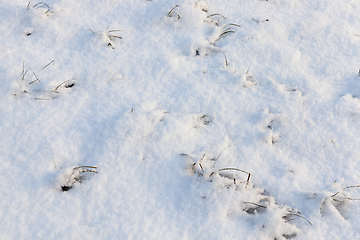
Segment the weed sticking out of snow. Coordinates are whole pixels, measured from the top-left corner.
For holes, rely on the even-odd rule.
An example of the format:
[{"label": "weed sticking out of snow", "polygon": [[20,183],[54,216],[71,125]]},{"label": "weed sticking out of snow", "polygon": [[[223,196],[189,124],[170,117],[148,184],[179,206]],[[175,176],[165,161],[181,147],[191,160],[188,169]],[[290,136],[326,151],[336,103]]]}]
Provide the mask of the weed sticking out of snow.
[{"label": "weed sticking out of snow", "polygon": [[75,79],[69,79],[71,80],[67,80],[59,84],[53,91],[53,92],[57,93],[61,93],[59,92],[61,88],[71,88],[75,86]]},{"label": "weed sticking out of snow", "polygon": [[[234,191],[238,191],[246,196],[251,199],[246,201],[246,197],[236,201],[241,202],[241,207],[242,211],[250,215],[263,214],[268,211],[278,214],[278,218],[283,220],[276,225],[272,225],[274,237],[279,237],[278,235],[287,239],[291,239],[296,237],[300,231],[294,224],[291,228],[283,228],[283,227],[292,223],[297,218],[303,219],[311,225],[313,224],[297,210],[283,205],[281,206],[277,205],[274,198],[268,195],[263,189],[257,188],[250,182],[251,173],[237,168],[222,168],[218,169],[214,167],[221,155],[221,152],[216,159],[207,159],[205,153],[199,160],[195,160],[187,154],[180,154],[186,159],[187,165],[187,172],[192,175],[198,176],[207,181],[214,183],[216,188],[225,188]],[[245,176],[245,177],[238,176],[238,173]],[[289,233],[289,229],[294,229],[291,231]],[[244,194],[244,190],[248,193]],[[270,231],[267,228],[266,231]]]},{"label": "weed sticking out of snow", "polygon": [[225,37],[232,33],[235,33],[235,28],[240,28],[241,26],[237,24],[233,23],[227,23],[220,26],[220,18],[226,20],[226,16],[225,18],[222,14],[216,13],[215,13],[207,16],[207,18],[203,21],[205,22],[213,24],[215,27],[214,34],[210,41],[211,44],[213,45],[220,40]]},{"label": "weed sticking out of snow", "polygon": [[[55,87],[51,90],[47,90],[48,87],[45,87],[43,82],[38,78],[37,74],[29,68],[25,69],[25,65],[23,62],[23,68],[21,73],[20,78],[17,82],[13,84],[13,91],[14,91],[13,95],[17,98],[25,95],[36,100],[49,100],[58,97],[60,93],[66,93],[70,89],[75,86],[75,79],[70,79],[62,82]],[[55,60],[52,60],[39,71],[47,70],[48,67],[55,64]],[[33,75],[28,76],[30,71]]]},{"label": "weed sticking out of snow", "polygon": [[67,175],[65,176],[63,184],[61,186],[61,190],[63,191],[67,191],[73,188],[73,185],[77,183],[80,183],[86,180],[90,179],[90,176],[91,178],[93,174],[97,173],[97,167],[93,166],[77,166],[79,167],[75,167],[70,170],[67,171]]},{"label": "weed sticking out of snow", "polygon": [[55,13],[54,12],[50,10],[52,9],[50,7],[47,3],[43,2],[39,2],[35,4],[31,7],[31,2],[29,2],[27,6],[27,10],[33,9],[40,12],[40,13],[44,13],[44,15],[49,16],[50,16]]},{"label": "weed sticking out of snow", "polygon": [[352,201],[359,201],[360,199],[360,198],[354,198],[350,197],[350,193],[345,190],[357,189],[355,188],[360,188],[360,185],[355,185],[353,186],[348,186],[341,189],[340,190],[329,197],[326,197],[322,202],[320,209],[320,211],[323,216],[328,214],[331,212],[337,211],[342,217],[344,214],[343,212],[347,205]]},{"label": "weed sticking out of snow", "polygon": [[169,18],[173,17],[177,17],[175,18],[180,19],[181,18],[179,14],[178,13],[174,11],[178,6],[177,4],[175,7],[174,7],[168,12],[167,17],[171,17]]},{"label": "weed sticking out of snow", "polygon": [[209,7],[207,1],[204,0],[201,0],[197,1],[194,5],[195,8],[197,8],[206,13],[209,11]]},{"label": "weed sticking out of snow", "polygon": [[[99,39],[103,42],[104,42],[107,47],[109,47],[114,50],[115,48],[115,44],[116,40],[122,39],[122,37],[118,34],[124,30],[107,30],[107,27],[106,29],[99,33],[98,34]],[[90,27],[89,29],[94,35],[95,33]]]}]

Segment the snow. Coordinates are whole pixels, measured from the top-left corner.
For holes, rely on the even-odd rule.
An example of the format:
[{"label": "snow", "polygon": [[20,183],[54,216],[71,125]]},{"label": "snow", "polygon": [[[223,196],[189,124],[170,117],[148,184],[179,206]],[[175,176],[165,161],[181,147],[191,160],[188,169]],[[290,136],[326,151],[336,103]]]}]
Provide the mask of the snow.
[{"label": "snow", "polygon": [[359,67],[360,57],[360,2],[353,0],[334,1],[328,0],[238,0],[230,1],[214,0],[88,1],[50,0],[43,3],[15,0],[0,2],[0,144],[0,219],[1,239],[238,239],[359,239],[359,191],[360,99]]}]

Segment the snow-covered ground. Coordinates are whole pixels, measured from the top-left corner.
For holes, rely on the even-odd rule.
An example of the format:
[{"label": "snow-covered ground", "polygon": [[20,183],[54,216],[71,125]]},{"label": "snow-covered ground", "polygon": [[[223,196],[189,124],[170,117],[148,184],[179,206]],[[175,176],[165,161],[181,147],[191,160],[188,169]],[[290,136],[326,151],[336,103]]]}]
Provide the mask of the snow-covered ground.
[{"label": "snow-covered ground", "polygon": [[206,0],[139,0],[135,1],[117,0],[90,1],[50,0],[44,2],[14,0],[0,2],[0,239],[284,239],[360,239],[360,187],[360,81],[360,2],[356,0]]}]

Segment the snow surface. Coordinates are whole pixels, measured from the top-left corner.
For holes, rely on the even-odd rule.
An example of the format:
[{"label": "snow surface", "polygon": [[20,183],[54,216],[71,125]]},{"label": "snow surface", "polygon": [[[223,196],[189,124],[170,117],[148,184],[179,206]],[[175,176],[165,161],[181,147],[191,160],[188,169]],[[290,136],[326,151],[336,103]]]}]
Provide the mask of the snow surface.
[{"label": "snow surface", "polygon": [[360,2],[356,0],[206,0],[139,0],[135,1],[115,0],[91,1],[49,0],[44,3],[14,0],[0,2],[0,150],[0,239],[278,239],[360,239],[360,203],[354,199],[360,198],[360,174],[360,78],[358,74],[360,65]]}]

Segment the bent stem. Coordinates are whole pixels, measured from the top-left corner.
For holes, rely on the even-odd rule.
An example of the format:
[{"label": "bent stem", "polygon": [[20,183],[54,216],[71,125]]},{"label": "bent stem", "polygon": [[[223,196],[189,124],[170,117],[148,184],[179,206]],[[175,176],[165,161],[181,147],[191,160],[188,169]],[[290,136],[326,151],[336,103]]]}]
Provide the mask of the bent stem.
[{"label": "bent stem", "polygon": [[224,18],[225,20],[226,18],[226,17],[220,14],[216,13],[214,14],[210,14],[212,15],[207,16],[207,18],[210,18],[214,16],[220,16]]},{"label": "bent stem", "polygon": [[173,14],[176,14],[177,15],[177,19],[181,18],[179,17],[181,16],[177,13],[173,11],[174,9],[178,7],[178,5],[177,5],[174,7],[168,12],[167,17],[172,17]]},{"label": "bent stem", "polygon": [[287,215],[283,217],[294,215],[292,216],[296,216],[302,218],[307,221],[310,225],[313,225],[310,221],[301,215],[300,214],[292,213],[287,213],[289,214],[285,214]]},{"label": "bent stem", "polygon": [[72,79],[65,81],[58,85],[53,92],[57,92],[58,94],[57,89],[66,83],[70,81],[74,81],[76,79]]},{"label": "bent stem", "polygon": [[240,169],[236,168],[225,168],[217,170],[220,172],[223,171],[233,170],[242,172],[246,174],[251,175],[250,173]]}]

